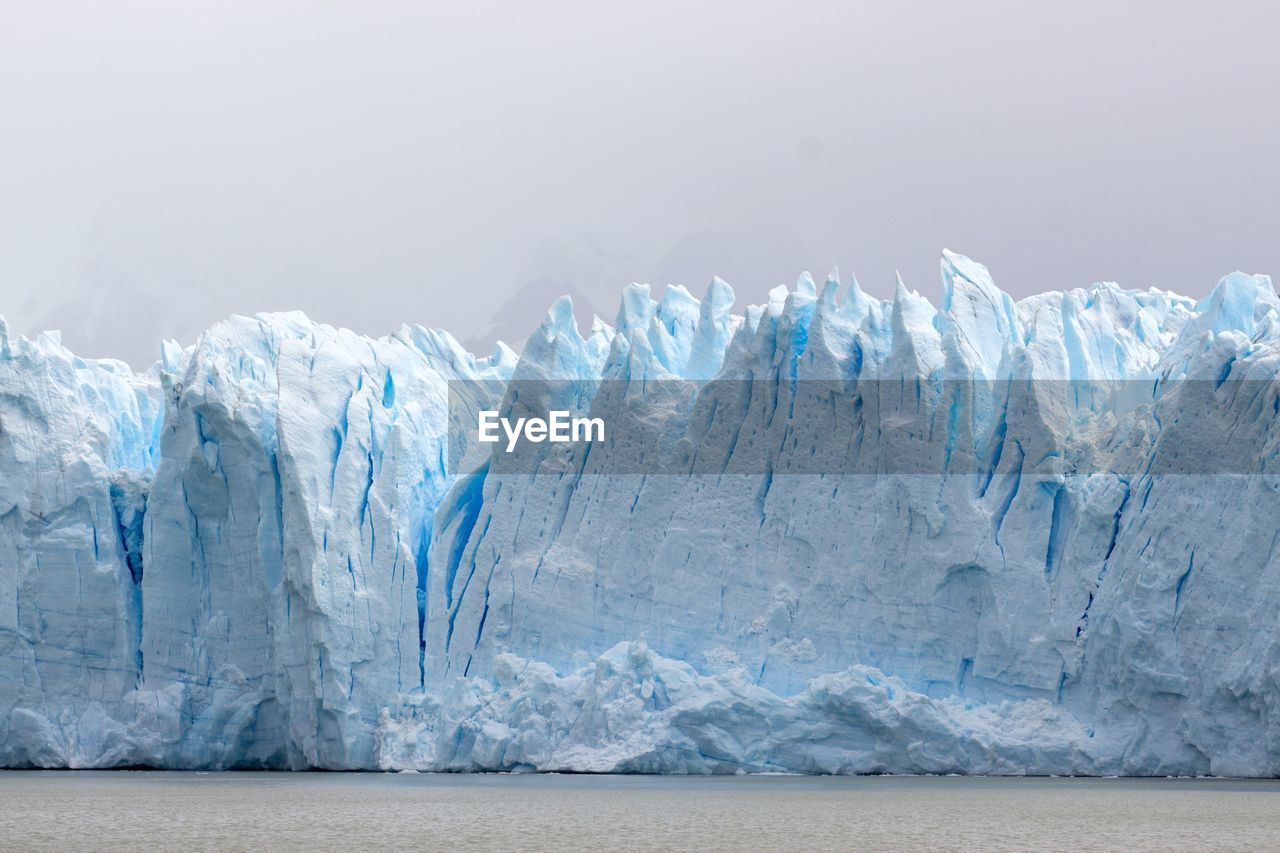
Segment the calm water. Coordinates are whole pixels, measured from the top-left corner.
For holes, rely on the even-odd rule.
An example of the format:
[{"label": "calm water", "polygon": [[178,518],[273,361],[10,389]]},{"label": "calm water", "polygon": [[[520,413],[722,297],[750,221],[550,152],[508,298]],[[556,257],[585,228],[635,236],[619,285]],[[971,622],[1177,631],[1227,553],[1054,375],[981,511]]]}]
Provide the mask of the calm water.
[{"label": "calm water", "polygon": [[7,849],[114,849],[158,847],[188,851],[219,849],[636,849],[1054,849],[1280,849],[1280,782],[1212,780],[754,777],[706,778],[673,777],[106,772],[0,772],[0,847]]}]

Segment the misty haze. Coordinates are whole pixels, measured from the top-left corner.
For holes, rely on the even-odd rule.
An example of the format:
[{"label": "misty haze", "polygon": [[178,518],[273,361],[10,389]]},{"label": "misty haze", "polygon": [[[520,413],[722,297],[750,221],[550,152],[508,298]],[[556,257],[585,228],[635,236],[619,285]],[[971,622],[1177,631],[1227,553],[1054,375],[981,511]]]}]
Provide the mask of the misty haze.
[{"label": "misty haze", "polygon": [[0,2],[0,312],[20,334],[58,327],[77,354],[123,357],[139,370],[154,360],[165,337],[189,344],[210,324],[232,313],[302,309],[313,319],[380,336],[407,322],[447,329],[482,354],[500,337],[517,346],[556,297],[570,293],[584,328],[594,312],[612,321],[621,289],[629,282],[682,283],[699,297],[714,274],[734,285],[741,306],[808,269],[819,279],[836,265],[874,296],[890,297],[899,269],[908,286],[937,301],[939,252],[948,247],[988,264],[997,283],[1016,297],[1104,280],[1202,297],[1228,271],[1280,271],[1280,172],[1271,165],[1280,143],[1274,11],[1262,4],[1079,3],[1055,9],[1018,3],[801,3],[784,14],[725,2],[618,8],[583,2],[497,9],[404,3],[365,8],[281,2],[183,6],[153,2],[95,5]]}]

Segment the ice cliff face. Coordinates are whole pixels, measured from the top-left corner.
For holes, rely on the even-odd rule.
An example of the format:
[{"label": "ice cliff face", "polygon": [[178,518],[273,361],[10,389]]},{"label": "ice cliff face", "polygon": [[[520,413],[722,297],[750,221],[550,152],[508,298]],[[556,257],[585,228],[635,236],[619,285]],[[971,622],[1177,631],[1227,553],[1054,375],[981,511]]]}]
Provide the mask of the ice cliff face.
[{"label": "ice cliff face", "polygon": [[[901,285],[891,302],[807,277],[735,315],[732,290],[717,279],[700,302],[682,288],[628,287],[615,320],[581,334],[567,299],[555,304],[518,359],[507,348],[477,360],[445,334],[412,327],[377,341],[286,314],[230,319],[137,377],[118,363],[78,360],[52,337],[0,341],[0,765],[15,766],[291,767],[555,770],[1220,774],[1280,773],[1280,475],[1280,302],[1266,277],[1231,274],[1203,301],[1106,285],[1012,301],[973,260],[945,253],[939,307]],[[602,416],[610,430],[604,443],[534,447],[514,461],[466,437],[476,409],[551,404]]]}]

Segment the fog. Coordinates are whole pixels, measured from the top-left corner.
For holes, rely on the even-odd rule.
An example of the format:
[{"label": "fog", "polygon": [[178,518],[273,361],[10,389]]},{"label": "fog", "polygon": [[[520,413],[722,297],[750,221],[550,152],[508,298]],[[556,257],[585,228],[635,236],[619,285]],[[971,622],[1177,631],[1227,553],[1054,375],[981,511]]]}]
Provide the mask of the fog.
[{"label": "fog", "polygon": [[411,322],[448,329],[477,349],[528,335],[557,294],[571,293],[585,327],[593,310],[612,320],[619,291],[628,282],[681,283],[700,295],[713,274],[730,281],[743,305],[807,269],[820,276],[837,266],[875,295],[888,296],[897,270],[911,287],[936,298],[943,247],[977,257],[1014,296],[1108,280],[1201,295],[1231,270],[1280,273],[1280,115],[1277,13],[1265,3],[853,3],[441,4],[374,2],[65,3],[0,1],[0,312],[18,333],[58,327],[76,352],[150,364],[163,337],[188,342],[226,314],[299,309],[318,320],[380,335]]}]

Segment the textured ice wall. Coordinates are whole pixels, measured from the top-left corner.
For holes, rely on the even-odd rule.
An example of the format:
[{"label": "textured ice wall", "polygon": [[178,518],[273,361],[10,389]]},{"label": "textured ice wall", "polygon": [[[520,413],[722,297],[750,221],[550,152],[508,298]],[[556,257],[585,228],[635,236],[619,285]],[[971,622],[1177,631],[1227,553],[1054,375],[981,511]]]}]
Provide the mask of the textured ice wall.
[{"label": "textured ice wall", "polygon": [[[155,374],[136,376],[121,362],[82,361],[64,348],[54,333],[35,340],[12,340],[0,322],[0,552],[0,765],[64,765],[80,739],[95,740],[111,719],[127,715],[130,697],[142,678],[139,524],[159,427]],[[95,743],[88,748],[96,755],[110,753],[110,747]],[[129,761],[127,751],[107,759]]]},{"label": "textured ice wall", "polygon": [[[0,635],[0,764],[315,767],[690,771],[1275,773],[1280,762],[1276,439],[1278,307],[1269,279],[1232,274],[1203,302],[1106,285],[1012,302],[977,263],[947,253],[939,308],[902,286],[888,303],[807,278],[734,316],[730,288],[716,281],[701,303],[681,288],[629,287],[616,320],[580,335],[567,300],[556,303],[517,361],[508,350],[476,361],[446,335],[415,328],[375,341],[289,315],[233,318],[137,379],[117,365],[80,362],[52,342],[3,341],[0,603],[10,601]],[[483,448],[464,448],[461,477],[448,464],[447,380],[511,380],[515,390],[540,382],[648,443],[544,449],[535,473],[489,465]],[[709,382],[685,397],[663,391],[672,376]],[[51,493],[64,509],[49,525],[40,516]]]}]

